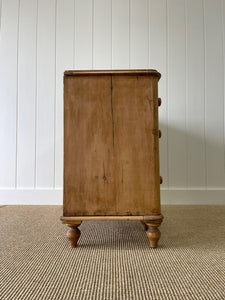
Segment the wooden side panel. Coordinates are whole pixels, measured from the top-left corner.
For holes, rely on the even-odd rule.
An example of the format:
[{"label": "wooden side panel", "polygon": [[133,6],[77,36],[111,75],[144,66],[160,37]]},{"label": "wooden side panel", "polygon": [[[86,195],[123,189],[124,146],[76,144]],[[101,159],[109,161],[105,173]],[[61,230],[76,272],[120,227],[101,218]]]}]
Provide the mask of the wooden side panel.
[{"label": "wooden side panel", "polygon": [[64,216],[79,215],[142,215],[160,212],[159,201],[159,185],[158,140],[157,131],[158,127],[157,78],[148,76],[116,76],[112,75],[91,76],[65,76],[64,82],[65,86],[64,103]]},{"label": "wooden side panel", "polygon": [[115,76],[113,79],[113,90],[112,97],[114,117],[114,124],[115,146],[114,152],[116,157],[115,166],[115,176],[117,192],[117,212],[123,215],[136,214],[134,215],[145,214],[150,214],[153,212],[159,212],[159,176],[158,153],[158,135],[153,135],[153,131],[157,134],[158,124],[157,82],[157,78],[153,78],[148,76],[131,76]]},{"label": "wooden side panel", "polygon": [[95,214],[99,215],[107,213],[111,214],[115,214],[115,184],[113,174],[113,146],[112,125],[111,102],[111,76],[66,76],[64,82],[65,86],[64,103],[64,215],[78,215]]}]

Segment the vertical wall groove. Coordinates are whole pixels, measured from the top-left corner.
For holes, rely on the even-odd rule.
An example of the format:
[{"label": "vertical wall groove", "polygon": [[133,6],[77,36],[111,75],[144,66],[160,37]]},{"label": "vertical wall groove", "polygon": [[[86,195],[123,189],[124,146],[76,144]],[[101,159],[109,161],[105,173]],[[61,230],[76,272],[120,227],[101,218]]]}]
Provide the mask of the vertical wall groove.
[{"label": "vertical wall groove", "polygon": [[92,71],[94,68],[94,29],[95,31],[94,24],[94,0],[92,0],[92,37],[91,35],[92,39],[91,41],[92,45]]},{"label": "vertical wall groove", "polygon": [[223,48],[223,62],[224,66],[223,71],[223,80],[224,84],[223,97],[223,122],[224,120],[223,129],[223,136],[224,160],[224,174],[225,172],[225,18],[225,4],[223,0],[221,0],[221,12],[222,30],[222,36],[223,44],[222,42]]},{"label": "vertical wall groove", "polygon": [[129,70],[131,67],[131,54],[130,50],[131,40],[131,0],[129,0],[129,55],[128,53],[129,57]]},{"label": "vertical wall groove", "polygon": [[74,22],[73,27],[74,32],[73,37],[73,69],[76,69],[75,64],[75,46],[76,48],[75,41],[75,25],[76,27],[75,22],[75,18],[76,4],[76,0],[74,0],[74,7],[73,18]]},{"label": "vertical wall groove", "polygon": [[18,86],[19,76],[18,78],[19,70],[18,66],[19,56],[19,31],[20,25],[19,27],[20,17],[20,0],[18,0],[18,12],[17,29],[17,71],[16,69],[17,77],[16,95],[16,136],[16,140],[15,144],[16,148],[15,154],[16,152],[15,163],[15,188],[17,188],[17,178],[18,160]]},{"label": "vertical wall groove", "polygon": [[113,69],[113,45],[112,41],[113,35],[113,18],[112,13],[113,9],[112,4],[113,6],[112,1],[114,0],[111,0],[110,4],[111,8],[111,12],[110,17],[111,18],[110,23],[110,27],[111,25],[110,29],[111,39],[110,38],[111,46],[111,51],[110,55],[111,57],[111,61],[110,66],[111,64],[111,69]]},{"label": "vertical wall groove", "polygon": [[204,0],[202,0],[202,4],[203,20],[203,31],[204,49],[204,109],[203,107],[204,111],[204,149],[205,167],[205,189],[207,189],[207,166],[206,159],[207,161],[206,154],[206,104],[205,90],[206,92],[205,86],[206,80],[205,76],[206,64],[206,56],[205,49],[206,45],[205,36],[205,5]]},{"label": "vertical wall groove", "polygon": [[188,113],[188,107],[187,103],[188,97],[188,92],[187,88],[188,84],[188,65],[187,61],[188,59],[187,54],[188,56],[187,45],[188,41],[187,36],[188,38],[187,20],[187,5],[186,0],[184,0],[185,19],[185,131],[186,149],[186,188],[190,187],[189,186],[189,171],[188,158],[188,154],[189,140],[188,142],[189,137],[187,133]]},{"label": "vertical wall groove", "polygon": [[203,107],[204,111],[204,149],[205,167],[205,189],[207,189],[207,163],[206,146],[206,95],[205,97],[206,89],[206,45],[205,28],[205,5],[204,0],[202,0],[203,18],[203,31],[204,49],[204,109]]},{"label": "vertical wall groove", "polygon": [[150,0],[148,0],[147,4],[148,6],[148,68],[151,68],[150,63],[151,63],[150,60]]},{"label": "vertical wall groove", "polygon": [[56,185],[56,173],[55,175],[56,169],[56,63],[57,65],[56,56],[57,52],[56,54],[57,46],[56,48],[57,40],[57,5],[58,5],[57,0],[55,0],[55,51],[54,56],[55,54],[54,71],[55,74],[54,79],[54,158],[53,175],[53,186],[55,189]]},{"label": "vertical wall groove", "polygon": [[169,89],[168,78],[168,46],[169,42],[168,39],[168,0],[166,0],[166,89],[167,113],[167,120],[166,127],[167,133],[166,131],[167,137],[167,172],[166,177],[167,175],[167,185],[168,189],[170,189],[169,172],[169,128],[168,130],[169,124],[169,96],[168,98],[169,92],[168,94]]},{"label": "vertical wall groove", "polygon": [[34,177],[34,188],[36,188],[36,187],[37,181],[36,183],[37,177],[37,145],[36,147],[37,143],[37,62],[38,64],[37,58],[37,54],[38,36],[38,0],[36,0],[36,47],[35,60],[36,58],[35,65],[35,154]]},{"label": "vertical wall groove", "polygon": [[202,4],[203,18],[203,31],[204,49],[204,109],[203,107],[204,111],[204,147],[205,165],[205,189],[207,189],[207,163],[206,146],[206,99],[205,94],[206,90],[205,86],[206,82],[206,54],[205,47],[206,49],[205,32],[205,2],[206,1],[202,0]]}]

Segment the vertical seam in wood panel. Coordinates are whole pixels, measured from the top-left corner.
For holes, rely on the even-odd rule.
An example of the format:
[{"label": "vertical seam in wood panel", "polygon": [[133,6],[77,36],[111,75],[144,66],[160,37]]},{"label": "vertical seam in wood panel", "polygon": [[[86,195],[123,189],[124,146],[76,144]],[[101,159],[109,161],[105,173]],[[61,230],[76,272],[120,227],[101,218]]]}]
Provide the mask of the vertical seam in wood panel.
[{"label": "vertical seam in wood panel", "polygon": [[167,104],[167,129],[166,127],[167,133],[166,131],[167,137],[167,185],[168,189],[170,189],[169,180],[169,99],[168,94],[169,96],[168,75],[168,68],[169,70],[168,61],[168,51],[169,45],[168,34],[169,36],[168,29],[169,31],[168,26],[168,0],[166,0],[166,94],[167,100],[166,98]]},{"label": "vertical seam in wood panel", "polygon": [[224,37],[225,33],[224,30],[225,22],[224,17],[225,7],[224,2],[225,1],[221,0],[221,12],[222,30],[222,44],[223,62],[224,66],[223,71],[223,140],[224,158],[224,174],[225,172],[225,53],[224,55],[225,49],[225,42]]},{"label": "vertical seam in wood panel", "polygon": [[205,174],[205,189],[207,189],[207,162],[206,145],[206,94],[205,96],[206,90],[206,43],[205,26],[205,9],[204,0],[202,0],[203,19],[203,30],[204,48],[204,92],[203,90],[204,94],[204,156]]},{"label": "vertical seam in wood panel", "polygon": [[129,34],[128,32],[129,36],[129,55],[128,53],[129,57],[129,70],[131,66],[131,48],[130,50],[131,46],[131,0],[129,0],[128,5],[129,3],[129,26],[128,30],[129,28]]},{"label": "vertical seam in wood panel", "polygon": [[73,31],[74,29],[73,36],[73,68],[75,71],[75,46],[76,48],[75,43],[75,11],[76,7],[75,3],[76,5],[76,0],[74,0],[74,5],[73,20]]},{"label": "vertical seam in wood panel", "polygon": [[54,154],[53,173],[53,188],[55,188],[55,182],[56,174],[55,176],[56,168],[56,39],[57,33],[56,35],[57,25],[57,7],[58,3],[57,0],[55,0],[55,52],[54,50],[55,59],[54,74],[55,72],[54,85],[54,150]]},{"label": "vertical seam in wood panel", "polygon": [[92,0],[92,71],[94,67],[94,0]]},{"label": "vertical seam in wood panel", "polygon": [[36,51],[35,56],[36,54],[35,60],[36,58],[35,65],[35,71],[36,75],[35,82],[35,134],[35,140],[34,161],[35,161],[34,168],[34,186],[35,190],[36,188],[37,182],[36,184],[37,177],[37,173],[36,175],[37,169],[37,78],[38,78],[37,74],[38,70],[37,71],[38,59],[38,49],[37,51],[38,45],[38,0],[36,0]]},{"label": "vertical seam in wood panel", "polygon": [[18,93],[19,77],[18,79],[19,71],[19,63],[18,65],[19,59],[19,31],[20,25],[19,27],[20,19],[20,0],[18,0],[18,10],[17,27],[17,62],[16,77],[17,75],[16,90],[16,133],[15,150],[16,154],[15,161],[15,188],[17,188],[17,180],[18,160],[18,101],[19,101],[18,97]]},{"label": "vertical seam in wood panel", "polygon": [[189,141],[188,139],[189,135],[188,134],[188,125],[187,127],[188,121],[188,88],[187,90],[188,82],[188,75],[187,77],[188,71],[188,67],[187,54],[188,50],[187,46],[188,40],[187,18],[187,5],[186,0],[184,0],[184,4],[185,20],[185,135],[186,153],[186,187],[188,190],[189,186],[189,173],[188,154]]},{"label": "vertical seam in wood panel", "polygon": [[112,129],[113,145],[113,152],[114,150],[114,120],[113,105],[113,87],[112,78],[112,74],[111,77],[111,100],[110,98],[111,104],[111,113],[112,125]]},{"label": "vertical seam in wood panel", "polygon": [[148,8],[147,6],[148,10],[147,8],[148,12],[148,66],[150,69],[150,0],[147,0],[147,4]]}]

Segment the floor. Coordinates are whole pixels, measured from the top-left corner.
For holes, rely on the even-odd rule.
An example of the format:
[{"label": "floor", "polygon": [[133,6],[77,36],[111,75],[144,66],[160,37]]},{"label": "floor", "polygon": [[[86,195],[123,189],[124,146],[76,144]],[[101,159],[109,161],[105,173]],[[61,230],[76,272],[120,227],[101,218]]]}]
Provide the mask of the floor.
[{"label": "floor", "polygon": [[1,206],[0,211],[1,241],[1,261],[0,268],[1,300],[39,300],[46,299],[69,300],[75,299],[120,300],[159,300],[191,300],[225,300],[225,206],[162,206],[164,221],[160,228],[162,235],[157,249],[150,249],[148,240],[139,221],[95,221],[83,222],[80,228],[82,233],[77,248],[71,249],[65,236],[67,228],[58,220],[63,211],[61,206]]}]

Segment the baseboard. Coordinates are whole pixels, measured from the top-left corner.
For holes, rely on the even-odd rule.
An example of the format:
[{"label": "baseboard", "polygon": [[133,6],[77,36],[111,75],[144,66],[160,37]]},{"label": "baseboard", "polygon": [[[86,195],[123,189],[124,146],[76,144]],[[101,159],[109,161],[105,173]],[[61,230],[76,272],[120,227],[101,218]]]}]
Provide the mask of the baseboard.
[{"label": "baseboard", "polygon": [[[62,189],[21,189],[0,189],[0,205],[62,205],[62,201],[63,195]],[[172,190],[161,190],[161,203],[165,205],[225,205],[225,189],[195,190],[174,189]]]},{"label": "baseboard", "polygon": [[225,189],[221,189],[199,190],[186,190],[174,189],[172,190],[161,190],[161,203],[165,205],[225,205]]},{"label": "baseboard", "polygon": [[15,189],[13,190],[0,190],[0,205],[62,205],[63,201],[63,193],[62,189]]}]

